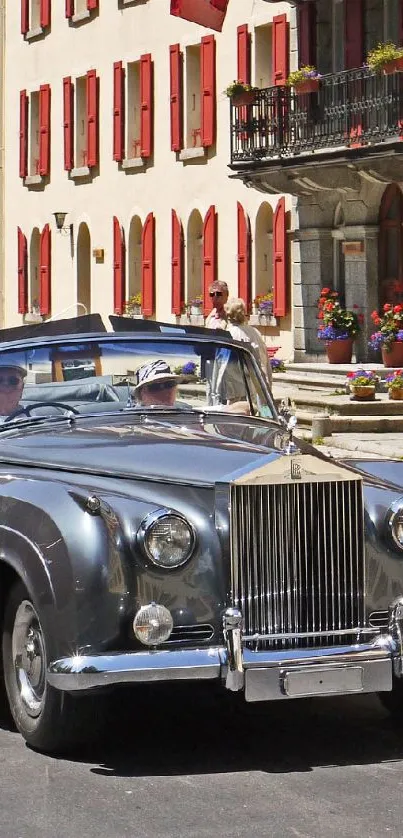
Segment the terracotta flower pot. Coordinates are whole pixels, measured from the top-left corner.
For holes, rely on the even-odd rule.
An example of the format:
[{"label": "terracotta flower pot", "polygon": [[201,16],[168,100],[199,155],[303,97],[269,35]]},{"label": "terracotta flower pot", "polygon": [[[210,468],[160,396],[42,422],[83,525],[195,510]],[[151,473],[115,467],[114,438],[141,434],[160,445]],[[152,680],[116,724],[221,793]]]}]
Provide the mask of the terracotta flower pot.
[{"label": "terracotta flower pot", "polygon": [[300,95],[312,93],[318,91],[319,87],[319,79],[311,78],[296,84],[295,87],[295,91],[296,95]]},{"label": "terracotta flower pot", "polygon": [[243,91],[239,93],[235,94],[231,97],[232,104],[236,106],[241,106],[250,105],[254,103],[256,99],[256,95],[255,91],[251,90],[252,91]]},{"label": "terracotta flower pot", "polygon": [[383,73],[387,75],[399,71],[403,71],[403,57],[397,58],[386,63],[383,67]]},{"label": "terracotta flower pot", "polygon": [[401,388],[395,387],[389,389],[389,399],[396,400],[403,400],[403,387]]},{"label": "terracotta flower pot", "polygon": [[328,342],[326,348],[329,363],[334,364],[344,363],[345,364],[351,363],[353,347],[353,338],[347,338],[346,340],[338,339]]},{"label": "terracotta flower pot", "polygon": [[382,360],[385,367],[398,368],[403,367],[403,341],[395,341],[388,348],[382,347]]},{"label": "terracotta flower pot", "polygon": [[357,400],[375,400],[375,385],[356,385],[350,384],[350,390],[353,398]]}]

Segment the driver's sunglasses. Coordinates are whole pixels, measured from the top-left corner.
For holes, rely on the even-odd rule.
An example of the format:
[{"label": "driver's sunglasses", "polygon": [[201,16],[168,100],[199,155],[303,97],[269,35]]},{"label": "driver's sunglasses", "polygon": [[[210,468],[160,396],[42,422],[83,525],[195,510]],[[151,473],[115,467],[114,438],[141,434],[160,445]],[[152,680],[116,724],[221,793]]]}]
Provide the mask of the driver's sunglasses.
[{"label": "driver's sunglasses", "polygon": [[149,392],[153,393],[165,390],[173,390],[176,386],[176,381],[166,381],[164,382],[158,382],[152,383],[145,385]]},{"label": "driver's sunglasses", "polygon": [[216,296],[219,297],[223,295],[223,292],[221,291],[215,291],[213,292],[209,292],[209,296],[212,298]]},{"label": "driver's sunglasses", "polygon": [[22,379],[19,377],[15,375],[3,376],[5,375],[0,375],[0,386],[16,387],[22,383]]}]

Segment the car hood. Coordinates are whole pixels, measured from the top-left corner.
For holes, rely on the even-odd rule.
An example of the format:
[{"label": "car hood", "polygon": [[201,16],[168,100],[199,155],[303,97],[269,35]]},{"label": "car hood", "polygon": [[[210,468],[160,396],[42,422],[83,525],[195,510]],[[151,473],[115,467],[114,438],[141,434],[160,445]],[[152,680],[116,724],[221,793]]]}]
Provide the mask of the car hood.
[{"label": "car hood", "polygon": [[[277,423],[235,417],[230,420],[217,417],[190,417],[182,415],[172,417],[131,417],[82,419],[70,425],[62,424],[11,429],[0,436],[0,463],[24,465],[108,475],[194,484],[211,485],[235,473],[259,467],[282,456],[287,437]],[[302,450],[308,447],[302,443]]]}]

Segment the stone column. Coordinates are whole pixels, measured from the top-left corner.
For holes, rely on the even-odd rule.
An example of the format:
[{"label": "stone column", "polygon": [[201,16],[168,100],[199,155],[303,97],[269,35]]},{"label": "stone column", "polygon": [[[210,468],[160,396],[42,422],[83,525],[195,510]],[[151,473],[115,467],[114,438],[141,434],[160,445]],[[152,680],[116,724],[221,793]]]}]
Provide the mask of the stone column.
[{"label": "stone column", "polygon": [[310,229],[296,231],[292,245],[293,281],[293,308],[295,361],[308,361],[322,359],[324,351],[323,343],[317,339],[318,322],[317,315],[317,304],[321,289],[325,286],[332,287],[333,275],[333,242],[331,229]]}]

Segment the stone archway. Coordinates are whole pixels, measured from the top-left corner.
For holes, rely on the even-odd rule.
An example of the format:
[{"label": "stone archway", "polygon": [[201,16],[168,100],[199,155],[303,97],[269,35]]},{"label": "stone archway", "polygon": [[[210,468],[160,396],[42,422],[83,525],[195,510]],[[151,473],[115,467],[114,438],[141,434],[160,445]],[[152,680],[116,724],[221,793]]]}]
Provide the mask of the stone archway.
[{"label": "stone archway", "polygon": [[203,220],[198,210],[193,210],[189,218],[187,228],[187,264],[185,290],[186,300],[188,302],[198,296],[203,296],[203,261],[202,257],[203,239]]},{"label": "stone archway", "polygon": [[88,314],[91,310],[91,240],[89,230],[87,224],[83,222],[79,227],[77,242],[77,302],[82,304],[86,307]]},{"label": "stone archway", "polygon": [[257,214],[255,226],[255,263],[254,278],[253,297],[266,294],[273,289],[273,211],[271,206],[268,202],[263,202],[260,207]]},{"label": "stone archway", "polygon": [[396,304],[403,302],[403,194],[397,183],[388,184],[381,201],[379,220],[379,303],[381,307],[386,303]]}]

